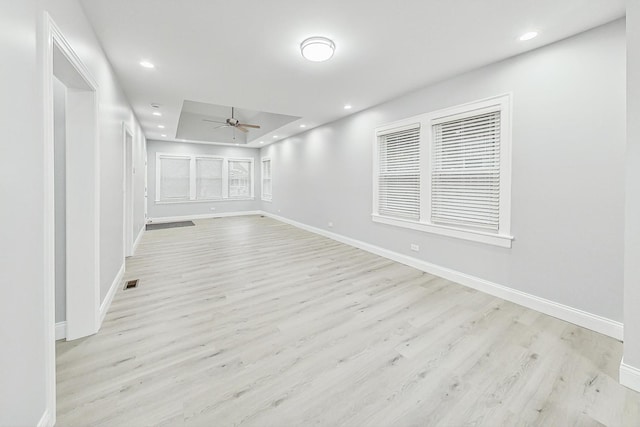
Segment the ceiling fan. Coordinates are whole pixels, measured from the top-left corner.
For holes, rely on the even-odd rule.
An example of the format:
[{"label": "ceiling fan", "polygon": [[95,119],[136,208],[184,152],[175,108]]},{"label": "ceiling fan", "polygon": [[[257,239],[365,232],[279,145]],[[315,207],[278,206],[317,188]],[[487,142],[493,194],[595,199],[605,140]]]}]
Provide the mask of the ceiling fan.
[{"label": "ceiling fan", "polygon": [[242,123],[234,117],[234,107],[231,107],[231,118],[227,118],[224,122],[213,120],[207,119],[203,119],[203,121],[222,124],[214,129],[228,127],[232,127],[238,129],[246,134],[250,130],[247,128],[252,128],[259,129],[260,127],[259,125]]}]

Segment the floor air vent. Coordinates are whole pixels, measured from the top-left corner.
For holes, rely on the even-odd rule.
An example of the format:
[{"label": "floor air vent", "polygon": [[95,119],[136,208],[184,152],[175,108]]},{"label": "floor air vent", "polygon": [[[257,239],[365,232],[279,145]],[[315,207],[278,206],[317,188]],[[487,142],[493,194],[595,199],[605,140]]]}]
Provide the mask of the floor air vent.
[{"label": "floor air vent", "polygon": [[124,290],[135,288],[138,286],[138,279],[134,279],[136,280],[130,280],[125,283]]}]

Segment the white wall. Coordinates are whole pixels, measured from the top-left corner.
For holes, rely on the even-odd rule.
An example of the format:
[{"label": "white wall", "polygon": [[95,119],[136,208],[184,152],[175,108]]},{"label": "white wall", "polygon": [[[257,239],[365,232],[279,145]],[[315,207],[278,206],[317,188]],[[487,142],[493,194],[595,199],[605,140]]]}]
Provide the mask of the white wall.
[{"label": "white wall", "polygon": [[[151,140],[147,143],[148,161],[148,215],[151,220],[172,217],[221,214],[231,212],[238,212],[255,211],[261,209],[260,196],[260,161],[258,149],[241,147],[191,143],[171,142]],[[235,200],[203,202],[167,203],[156,203],[156,153],[186,154],[190,155],[199,154],[229,157],[239,157],[254,158],[254,200]]]},{"label": "white wall", "polygon": [[[75,51],[99,84],[99,138],[101,161],[101,234],[101,285],[103,298],[123,262],[123,180],[122,121],[133,130],[139,168],[144,171],[143,140],[141,130],[106,58],[77,0],[21,0],[16,2],[0,1],[0,51],[3,57],[0,73],[0,125],[4,142],[0,145],[0,196],[5,203],[0,211],[1,232],[0,243],[0,426],[35,426],[45,413],[46,401],[44,292],[45,272],[43,248],[45,244],[44,221],[45,203],[44,170],[42,64],[41,24],[44,11],[48,11]],[[136,217],[136,225],[142,226],[144,218]],[[139,205],[135,214],[141,216]]]},{"label": "white wall", "polygon": [[[618,321],[622,321],[623,275],[625,115],[625,29],[623,19],[549,46],[450,79],[262,149],[262,156],[272,157],[273,203],[263,203],[264,210],[325,230],[330,220],[335,224],[330,231],[393,251]],[[380,224],[372,222],[372,154],[374,127],[414,115],[497,95],[513,92],[513,146],[512,233],[515,237],[512,249],[507,249]],[[420,253],[410,252],[411,242],[420,245]]]},{"label": "white wall", "polygon": [[[624,296],[625,328],[624,363],[640,370],[640,0],[628,0],[627,5],[627,146],[626,181],[626,217],[625,240],[625,292]],[[635,380],[635,388],[640,391],[640,377]]]},{"label": "white wall", "polygon": [[42,285],[44,281],[43,256],[44,237],[43,212],[44,208],[43,191],[42,109],[39,88],[40,77],[36,52],[36,23],[38,9],[36,0],[22,0],[18,2],[0,2],[0,51],[3,55],[0,70],[0,125],[3,140],[0,144],[0,197],[3,202],[0,213],[0,253],[0,426],[36,425],[45,408],[44,290]]}]

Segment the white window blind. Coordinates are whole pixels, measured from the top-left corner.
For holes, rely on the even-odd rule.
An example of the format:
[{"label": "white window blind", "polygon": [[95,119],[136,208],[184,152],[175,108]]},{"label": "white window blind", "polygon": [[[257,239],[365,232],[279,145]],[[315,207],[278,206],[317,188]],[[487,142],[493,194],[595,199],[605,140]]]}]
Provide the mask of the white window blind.
[{"label": "white window blind", "polygon": [[190,196],[190,158],[168,157],[160,157],[160,200],[189,200]]},{"label": "white window blind", "polygon": [[262,159],[262,198],[265,200],[272,200],[272,189],[271,166],[271,159]]},{"label": "white window blind", "polygon": [[499,230],[500,184],[500,175],[501,121],[500,110],[475,114],[435,123],[432,128],[433,136],[431,182],[431,222],[435,224],[449,225],[495,232]]},{"label": "white window blind", "polygon": [[251,197],[251,188],[250,184],[251,180],[251,162],[245,161],[229,160],[228,165],[229,198],[238,197]]},{"label": "white window blind", "polygon": [[418,220],[420,216],[420,128],[417,124],[392,130],[378,134],[378,211],[379,215],[398,218]]},{"label": "white window blind", "polygon": [[223,196],[223,158],[196,158],[196,199],[201,200],[221,199]]}]

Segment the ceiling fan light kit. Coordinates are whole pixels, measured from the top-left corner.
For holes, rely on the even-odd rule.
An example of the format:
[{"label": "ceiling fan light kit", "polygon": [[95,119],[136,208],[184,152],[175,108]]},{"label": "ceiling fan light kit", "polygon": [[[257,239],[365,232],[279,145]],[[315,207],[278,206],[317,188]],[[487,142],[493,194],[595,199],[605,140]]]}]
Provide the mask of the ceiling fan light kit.
[{"label": "ceiling fan light kit", "polygon": [[331,40],[325,37],[316,36],[305,39],[300,46],[302,56],[306,59],[313,62],[320,62],[328,60],[333,56],[335,49],[335,43]]}]

